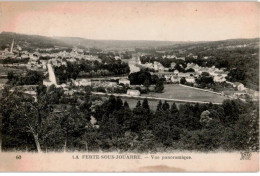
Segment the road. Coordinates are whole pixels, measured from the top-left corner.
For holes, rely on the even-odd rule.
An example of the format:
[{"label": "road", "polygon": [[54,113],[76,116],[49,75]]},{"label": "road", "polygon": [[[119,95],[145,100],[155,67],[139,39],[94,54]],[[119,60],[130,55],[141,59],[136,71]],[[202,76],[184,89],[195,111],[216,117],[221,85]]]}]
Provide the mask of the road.
[{"label": "road", "polygon": [[[92,94],[96,95],[107,96],[114,95],[114,96],[130,98],[139,99],[143,99],[147,98],[149,100],[160,100],[172,102],[183,103],[190,103],[194,104],[196,103],[203,104],[207,104],[211,102],[203,101],[199,101],[187,100],[177,99],[161,98],[154,97],[142,96],[132,96],[125,94],[106,93],[98,92],[92,92]],[[212,104],[220,105],[223,103],[213,103]]]},{"label": "road", "polygon": [[49,79],[56,87],[57,85],[57,83],[55,74],[51,64],[49,62],[47,65],[49,75]]}]

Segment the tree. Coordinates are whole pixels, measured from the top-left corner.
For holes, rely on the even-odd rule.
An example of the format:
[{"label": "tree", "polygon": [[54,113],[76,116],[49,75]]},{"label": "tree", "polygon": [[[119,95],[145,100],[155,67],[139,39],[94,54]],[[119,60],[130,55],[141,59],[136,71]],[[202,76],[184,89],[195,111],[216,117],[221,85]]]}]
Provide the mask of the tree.
[{"label": "tree", "polygon": [[196,83],[200,85],[200,87],[204,88],[207,87],[209,88],[210,87],[213,85],[214,85],[214,80],[212,76],[210,76],[208,72],[202,72],[204,73],[200,75],[199,78],[196,79]]},{"label": "tree", "polygon": [[15,76],[14,77],[14,73],[11,71],[9,72],[8,72],[7,76],[8,82],[11,82]]},{"label": "tree", "polygon": [[200,129],[201,126],[199,121],[200,117],[195,116],[195,112],[194,114],[193,109],[194,107],[192,105],[187,103],[188,104],[184,104],[182,105],[181,103],[179,110],[179,125],[180,123],[181,127],[183,127],[188,128],[186,129],[191,130]]},{"label": "tree", "polygon": [[185,77],[182,77],[180,80],[180,84],[185,84],[187,82]]},{"label": "tree", "polygon": [[[50,133],[44,128],[43,123],[45,123],[48,118],[49,110],[46,105],[47,101],[41,101],[45,99],[40,99],[37,103],[33,101],[33,98],[24,96],[21,92],[15,91],[11,93],[8,93],[2,97],[1,102],[1,112],[3,116],[3,126],[5,126],[4,131],[4,135],[11,135],[18,140],[21,133],[26,136],[31,135],[33,138],[37,151],[41,153],[41,142],[42,136],[46,136]],[[14,129],[8,127],[7,127],[9,122],[13,125]],[[13,130],[18,132],[13,134]]]},{"label": "tree", "polygon": [[240,81],[244,81],[246,77],[245,71],[241,69],[237,68],[230,70],[230,72],[228,74],[227,79],[230,81],[235,82]]},{"label": "tree", "polygon": [[155,88],[155,92],[160,93],[162,93],[164,89],[163,81],[161,80],[159,80],[156,84]]},{"label": "tree", "polygon": [[173,114],[178,113],[178,109],[175,103],[173,103],[170,109],[171,114]]},{"label": "tree", "polygon": [[129,107],[129,105],[127,101],[125,101],[124,104],[124,108],[128,109]]},{"label": "tree", "polygon": [[35,71],[30,70],[30,71],[27,72],[25,76],[19,75],[15,75],[11,72],[9,72],[7,78],[8,76],[8,82],[12,84],[13,85],[33,85],[42,84],[43,78],[43,74],[41,72]]},{"label": "tree", "polygon": [[123,106],[123,102],[121,98],[119,97],[116,98],[116,103],[115,108],[118,110],[122,108]]},{"label": "tree", "polygon": [[206,111],[204,111],[202,112],[200,118],[201,116],[200,121],[200,123],[204,126],[205,126],[209,123],[211,123],[209,122],[213,119],[209,117],[210,113],[207,109]]},{"label": "tree", "polygon": [[150,72],[143,70],[142,70],[138,72],[131,73],[128,77],[130,81],[131,85],[138,85],[145,84],[143,83],[147,80],[146,84],[147,84],[151,82],[151,76]]},{"label": "tree", "polygon": [[89,128],[93,125],[90,125],[90,114],[86,113],[86,111],[90,111],[90,109],[86,110],[85,111],[85,112],[82,111],[75,106],[70,107],[68,110],[64,115],[60,117],[62,119],[61,120],[60,124],[64,135],[63,146],[64,151],[66,151],[68,147],[69,148],[73,150],[77,149],[79,150],[85,148],[85,147],[81,142],[81,137],[85,135],[87,128]]},{"label": "tree", "polygon": [[147,78],[144,82],[144,85],[148,91],[150,84],[150,82]]},{"label": "tree", "polygon": [[176,64],[174,68],[174,70],[178,70],[180,72],[184,72],[185,71],[181,64]]},{"label": "tree", "polygon": [[226,125],[234,124],[237,121],[239,117],[240,109],[238,106],[238,101],[236,100],[224,100],[222,106],[224,110],[225,115],[222,118],[224,119],[219,119]]},{"label": "tree", "polygon": [[157,106],[157,111],[161,111],[162,109],[162,101],[160,100]]},{"label": "tree", "polygon": [[153,151],[155,147],[155,137],[151,130],[150,130],[144,129],[146,130],[142,130],[140,135],[139,136],[138,145],[137,143],[136,148],[139,149],[137,150],[141,152],[148,151]]},{"label": "tree", "polygon": [[170,125],[165,122],[161,122],[163,123],[156,124],[154,129],[153,130],[155,137],[158,142],[162,143],[167,146],[171,145],[172,141],[172,134],[171,130]]},{"label": "tree", "polygon": [[165,111],[169,110],[170,107],[167,101],[165,101],[162,106],[162,109]]},{"label": "tree", "polygon": [[131,119],[130,120],[130,128],[132,132],[136,132],[139,133],[143,130],[147,128],[148,121],[149,115],[148,113],[147,115],[147,110],[140,106],[142,105],[140,104],[141,105],[133,109],[133,115]]},{"label": "tree", "polygon": [[139,100],[136,105],[136,108],[141,107],[141,102]]},{"label": "tree", "polygon": [[201,75],[203,77],[207,77],[211,75],[207,72],[202,72]]},{"label": "tree", "polygon": [[187,72],[194,72],[196,71],[192,68],[190,68],[185,71]]},{"label": "tree", "polygon": [[147,98],[146,98],[143,100],[142,107],[148,111],[149,113],[150,111],[150,109]]}]

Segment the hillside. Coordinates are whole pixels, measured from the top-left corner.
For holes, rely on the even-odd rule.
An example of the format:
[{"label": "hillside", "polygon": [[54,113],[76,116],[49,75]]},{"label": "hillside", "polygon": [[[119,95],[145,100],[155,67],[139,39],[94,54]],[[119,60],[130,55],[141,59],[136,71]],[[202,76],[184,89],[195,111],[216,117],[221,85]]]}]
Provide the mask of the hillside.
[{"label": "hillside", "polygon": [[55,39],[58,39],[64,42],[74,46],[79,46],[83,48],[97,48],[105,50],[133,50],[136,48],[155,48],[167,46],[172,46],[178,44],[187,43],[189,42],[169,41],[158,41],[138,40],[94,40],[81,38],[75,37],[55,37]]},{"label": "hillside", "polygon": [[198,49],[203,49],[207,48],[216,49],[225,48],[243,45],[251,45],[255,48],[255,44],[260,41],[258,38],[252,39],[236,39],[217,41],[199,41],[195,42],[189,41],[160,41],[138,40],[97,40],[87,39],[76,37],[50,37],[35,35],[29,35],[10,32],[2,32],[0,35],[0,46],[3,50],[3,48],[10,45],[13,39],[15,40],[16,44],[20,45],[24,47],[41,48],[51,48],[56,46],[63,47],[70,47],[77,46],[83,48],[96,48],[106,50],[134,50],[135,48],[139,48],[143,49],[152,48],[158,50],[172,51],[179,50],[183,50],[190,51]]},{"label": "hillside", "polygon": [[56,46],[63,47],[70,47],[72,46],[62,41],[48,37],[35,35],[28,35],[15,33],[9,32],[3,32],[1,33],[0,34],[0,48],[3,49],[6,47],[10,46],[11,43],[14,38],[16,44],[17,44],[23,48],[29,48],[27,49],[34,48],[52,48]]}]

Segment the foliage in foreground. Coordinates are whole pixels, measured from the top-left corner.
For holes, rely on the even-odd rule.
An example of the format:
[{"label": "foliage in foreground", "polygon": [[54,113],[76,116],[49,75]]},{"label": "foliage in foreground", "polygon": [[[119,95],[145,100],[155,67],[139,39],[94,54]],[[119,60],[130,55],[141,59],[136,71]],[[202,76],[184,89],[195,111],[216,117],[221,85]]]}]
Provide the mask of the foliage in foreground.
[{"label": "foliage in foreground", "polygon": [[[2,149],[6,151],[14,150],[41,151],[101,151],[138,152],[180,150],[210,151],[219,150],[231,151],[236,150],[245,150],[258,151],[258,126],[259,122],[258,113],[258,104],[251,102],[243,102],[239,100],[225,100],[222,105],[204,104],[183,104],[177,107],[175,103],[159,102],[156,112],[150,110],[149,103],[146,99],[142,102],[139,101],[134,109],[130,109],[127,102],[123,102],[120,98],[112,96],[104,102],[97,104],[94,98],[88,89],[86,94],[76,97],[73,103],[65,104],[61,104],[61,100],[64,96],[60,90],[53,88],[47,90],[42,86],[38,91],[36,103],[30,96],[26,96],[19,91],[9,92],[6,88],[1,99],[0,107],[2,118]],[[91,116],[96,118],[97,121],[95,125],[90,122]],[[58,111],[54,109],[59,105]]]}]

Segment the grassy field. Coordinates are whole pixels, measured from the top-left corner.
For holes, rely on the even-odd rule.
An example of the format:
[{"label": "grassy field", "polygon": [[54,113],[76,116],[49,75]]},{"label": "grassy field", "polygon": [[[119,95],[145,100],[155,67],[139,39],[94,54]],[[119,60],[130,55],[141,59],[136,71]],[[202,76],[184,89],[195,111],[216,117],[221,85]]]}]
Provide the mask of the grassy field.
[{"label": "grassy field", "polygon": [[[228,98],[226,97],[208,92],[206,92],[194,89],[188,87],[184,87],[179,85],[169,84],[165,85],[164,93],[154,93],[152,92],[148,94],[143,94],[140,96],[145,97],[153,97],[160,98],[175,99],[186,100],[199,101],[203,101],[215,103],[222,103],[222,101]],[[142,104],[143,99],[128,97],[120,97],[123,101],[127,101],[131,109],[133,109],[136,105],[139,100],[140,100]],[[156,110],[159,100],[148,100],[150,107],[152,110]],[[178,106],[184,103],[178,103],[175,104]],[[170,105],[174,102],[169,101],[168,102]]]},{"label": "grassy field", "polygon": [[164,84],[164,89],[163,93],[156,93],[152,92],[147,94],[143,94],[142,96],[155,97],[161,98],[178,99],[184,100],[201,101],[206,101],[214,103],[222,103],[222,101],[228,98],[226,97],[208,92],[206,92],[194,89],[188,87],[184,87],[179,85],[171,84],[166,84],[165,86]]}]

